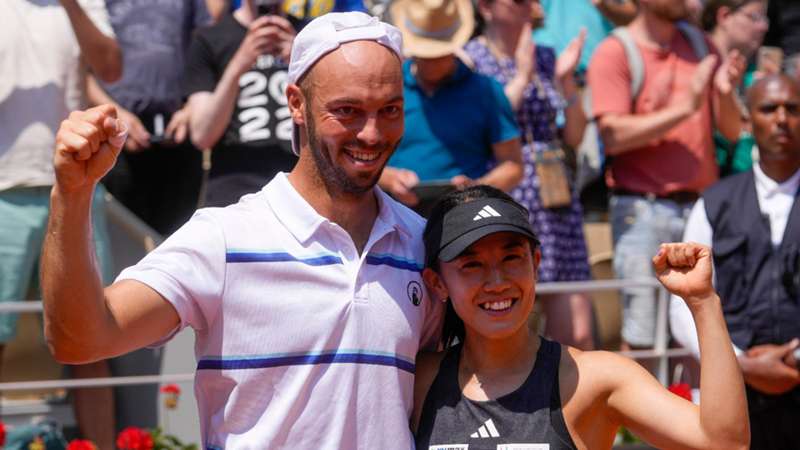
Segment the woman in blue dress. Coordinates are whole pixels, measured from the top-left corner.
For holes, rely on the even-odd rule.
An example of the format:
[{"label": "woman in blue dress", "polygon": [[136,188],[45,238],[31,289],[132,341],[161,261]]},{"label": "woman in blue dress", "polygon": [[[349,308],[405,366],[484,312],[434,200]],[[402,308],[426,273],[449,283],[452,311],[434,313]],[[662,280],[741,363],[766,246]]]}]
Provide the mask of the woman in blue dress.
[{"label": "woman in blue dress", "polygon": [[[491,76],[504,85],[506,94],[515,110],[522,135],[525,175],[522,182],[512,193],[513,198],[530,210],[530,220],[541,241],[542,261],[539,271],[539,282],[590,280],[591,276],[583,230],[582,209],[577,195],[573,191],[571,202],[564,207],[548,208],[542,205],[536,162],[546,151],[559,148],[561,142],[571,148],[576,148],[581,141],[587,120],[578,101],[578,90],[573,74],[579,61],[585,37],[583,32],[568,46],[558,59],[553,48],[536,45],[532,39],[531,22],[542,14],[538,0],[478,0],[478,11],[484,25],[482,33],[467,44],[464,49],[476,72]],[[546,321],[545,334],[559,341],[584,349],[592,349],[592,310],[589,298],[583,294],[554,294],[541,297]],[[563,126],[559,129],[556,124],[557,118],[563,112]]]}]

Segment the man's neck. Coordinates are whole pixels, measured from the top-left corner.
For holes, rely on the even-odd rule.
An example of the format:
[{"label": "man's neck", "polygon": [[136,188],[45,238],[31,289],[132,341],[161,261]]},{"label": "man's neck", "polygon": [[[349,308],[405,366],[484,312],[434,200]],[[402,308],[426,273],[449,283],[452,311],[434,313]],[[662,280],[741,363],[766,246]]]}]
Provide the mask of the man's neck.
[{"label": "man's neck", "polygon": [[420,73],[416,64],[412,62],[412,66],[411,67],[412,73],[421,89],[429,96],[431,96],[443,85],[455,75],[458,65],[454,56],[452,66],[446,74],[436,79],[432,79],[424,78]]},{"label": "man's neck", "polygon": [[629,27],[634,35],[641,43],[654,48],[664,49],[669,47],[677,31],[677,27],[675,23],[664,19],[646,11],[639,14],[630,25]]},{"label": "man's neck", "polygon": [[764,174],[771,179],[780,184],[786,181],[794,175],[800,168],[800,160],[790,161],[767,161],[761,160],[758,164]]},{"label": "man's neck", "polygon": [[310,175],[308,171],[304,169],[304,161],[302,157],[293,171],[288,176],[289,182],[294,188],[309,204],[318,214],[343,228],[350,236],[359,254],[363,253],[379,211],[378,202],[374,189],[360,194],[347,194],[332,191],[319,175]]}]

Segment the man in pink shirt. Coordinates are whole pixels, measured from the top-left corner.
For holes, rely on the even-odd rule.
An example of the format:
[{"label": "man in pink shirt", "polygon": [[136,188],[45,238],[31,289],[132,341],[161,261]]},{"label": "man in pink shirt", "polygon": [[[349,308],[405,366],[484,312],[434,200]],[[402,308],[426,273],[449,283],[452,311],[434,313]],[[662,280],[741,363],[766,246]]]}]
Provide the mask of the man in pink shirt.
[{"label": "man in pink shirt", "polygon": [[[711,132],[715,127],[728,139],[737,140],[741,124],[734,88],[739,82],[744,69],[744,60],[739,54],[733,54],[719,66],[719,56],[708,39],[702,38],[709,49],[709,55],[698,55],[687,35],[679,30],[678,23],[690,12],[684,0],[640,0],[638,15],[627,29],[643,62],[643,82],[639,93],[632,92],[633,73],[622,41],[615,37],[607,38],[597,49],[589,66],[588,81],[592,91],[593,110],[609,162],[606,180],[612,192],[610,211],[615,248],[614,267],[618,278],[652,276],[650,257],[660,243],[680,240],[686,217],[698,194],[718,178]],[[648,348],[655,343],[655,299],[651,288],[624,290],[623,325],[622,335],[625,348]]]}]

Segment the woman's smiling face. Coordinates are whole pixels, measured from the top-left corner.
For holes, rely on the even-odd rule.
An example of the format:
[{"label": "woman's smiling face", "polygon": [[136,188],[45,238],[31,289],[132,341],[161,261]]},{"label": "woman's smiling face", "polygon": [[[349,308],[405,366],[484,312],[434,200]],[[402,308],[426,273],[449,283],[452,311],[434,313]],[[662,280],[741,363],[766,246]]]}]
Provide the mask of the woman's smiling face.
[{"label": "woman's smiling face", "polygon": [[438,281],[436,289],[440,295],[449,297],[457,314],[464,322],[467,335],[475,333],[485,338],[498,339],[509,337],[527,326],[528,317],[533,308],[535,291],[536,277],[540,256],[538,249],[532,249],[530,240],[524,235],[512,232],[498,232],[487,236],[474,243],[452,261],[439,263]]}]

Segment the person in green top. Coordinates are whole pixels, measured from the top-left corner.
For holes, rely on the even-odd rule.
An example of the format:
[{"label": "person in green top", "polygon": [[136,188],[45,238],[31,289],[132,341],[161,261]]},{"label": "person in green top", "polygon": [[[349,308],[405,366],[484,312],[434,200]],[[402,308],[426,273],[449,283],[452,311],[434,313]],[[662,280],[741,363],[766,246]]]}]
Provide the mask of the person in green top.
[{"label": "person in green top", "polygon": [[[731,49],[736,49],[750,61],[739,92],[743,92],[753,84],[757,75],[754,57],[763,40],[769,25],[766,14],[767,0],[711,0],[706,3],[701,19],[703,29],[708,32],[712,41],[722,55],[726,55]],[[714,133],[717,159],[721,177],[749,170],[753,164],[752,151],[755,142],[748,123],[737,141],[732,142],[723,137],[718,131]],[[742,108],[743,121],[749,122],[746,110]]]}]

